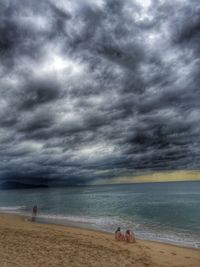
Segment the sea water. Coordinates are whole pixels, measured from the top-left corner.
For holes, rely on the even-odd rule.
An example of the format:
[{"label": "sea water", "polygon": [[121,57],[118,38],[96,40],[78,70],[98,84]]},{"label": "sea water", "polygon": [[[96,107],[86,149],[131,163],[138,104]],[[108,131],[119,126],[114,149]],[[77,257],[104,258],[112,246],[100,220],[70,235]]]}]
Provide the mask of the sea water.
[{"label": "sea water", "polygon": [[141,239],[154,240],[171,243],[179,244],[187,246],[200,247],[200,182],[174,182],[172,183],[157,183],[139,184],[117,185],[92,186],[76,187],[54,188],[7,190],[0,190],[0,212],[6,212],[30,215],[33,205],[38,205],[38,220],[41,222],[49,222],[76,226],[112,232],[119,226],[124,230],[129,229],[133,230],[136,236]]}]

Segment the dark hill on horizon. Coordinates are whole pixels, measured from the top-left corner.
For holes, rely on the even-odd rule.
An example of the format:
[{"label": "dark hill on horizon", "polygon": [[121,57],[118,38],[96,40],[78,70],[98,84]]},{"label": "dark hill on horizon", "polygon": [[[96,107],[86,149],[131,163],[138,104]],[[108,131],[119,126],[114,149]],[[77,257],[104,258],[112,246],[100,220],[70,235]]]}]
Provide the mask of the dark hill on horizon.
[{"label": "dark hill on horizon", "polygon": [[49,186],[47,185],[41,184],[35,185],[37,184],[27,184],[19,182],[13,181],[7,181],[0,184],[0,190],[15,189],[22,189],[37,188],[45,188]]}]

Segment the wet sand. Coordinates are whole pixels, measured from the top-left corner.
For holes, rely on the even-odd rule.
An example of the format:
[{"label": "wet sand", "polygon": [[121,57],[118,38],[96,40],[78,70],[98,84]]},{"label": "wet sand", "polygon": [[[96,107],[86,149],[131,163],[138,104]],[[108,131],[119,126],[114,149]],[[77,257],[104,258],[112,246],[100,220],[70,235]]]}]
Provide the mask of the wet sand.
[{"label": "wet sand", "polygon": [[128,244],[124,242],[115,241],[112,234],[95,231],[57,225],[43,224],[35,223],[28,221],[28,218],[20,216],[7,214],[0,214],[0,267],[45,267],[49,266],[56,267],[82,267],[99,266],[112,267],[116,266],[125,267],[131,266],[140,267],[144,266],[155,267],[159,266],[168,267],[200,267],[200,249],[188,248],[156,242],[139,240],[134,244]]}]

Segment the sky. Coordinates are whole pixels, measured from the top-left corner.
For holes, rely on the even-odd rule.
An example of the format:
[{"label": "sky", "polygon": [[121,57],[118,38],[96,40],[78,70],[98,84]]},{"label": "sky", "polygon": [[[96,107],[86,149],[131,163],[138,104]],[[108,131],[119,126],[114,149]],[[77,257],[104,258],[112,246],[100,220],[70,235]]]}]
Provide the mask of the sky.
[{"label": "sky", "polygon": [[200,166],[200,45],[200,0],[136,0],[56,0],[19,0],[2,0],[0,4],[0,182],[13,181],[40,184],[55,184],[63,181],[67,184],[77,184],[100,183],[105,180],[112,181],[126,177],[133,177],[156,173],[166,174],[179,171],[188,173],[192,170],[199,174]]}]

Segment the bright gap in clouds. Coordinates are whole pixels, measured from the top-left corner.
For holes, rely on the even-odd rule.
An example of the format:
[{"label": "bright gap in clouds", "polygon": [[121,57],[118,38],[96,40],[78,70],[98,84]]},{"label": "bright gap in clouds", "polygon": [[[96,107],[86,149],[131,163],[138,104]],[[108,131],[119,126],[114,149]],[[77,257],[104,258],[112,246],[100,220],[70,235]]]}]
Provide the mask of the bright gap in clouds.
[{"label": "bright gap in clouds", "polygon": [[83,67],[78,63],[75,60],[64,57],[64,58],[60,55],[55,53],[54,55],[54,53],[48,57],[45,61],[41,68],[41,71],[46,72],[54,72],[54,71],[59,73],[63,71],[67,71],[71,74],[78,74],[82,72],[83,71]]},{"label": "bright gap in clouds", "polygon": [[151,5],[152,0],[137,0],[137,1],[142,7],[147,8]]},{"label": "bright gap in clouds", "polygon": [[34,64],[34,70],[37,76],[49,74],[63,76],[64,74],[64,78],[67,78],[69,74],[70,75],[78,75],[84,72],[85,64],[84,66],[81,62],[74,58],[69,55],[63,55],[63,50],[62,52],[63,47],[58,43],[57,42],[53,44],[48,44],[44,46],[43,51],[44,51],[43,56],[40,61],[41,62],[36,62],[36,64]]},{"label": "bright gap in clouds", "polygon": [[111,156],[114,151],[114,146],[110,145],[112,144],[107,144],[102,143],[93,145],[88,145],[85,147],[81,147],[78,151],[76,156],[77,158],[90,159],[94,160],[106,158],[106,157]]}]

